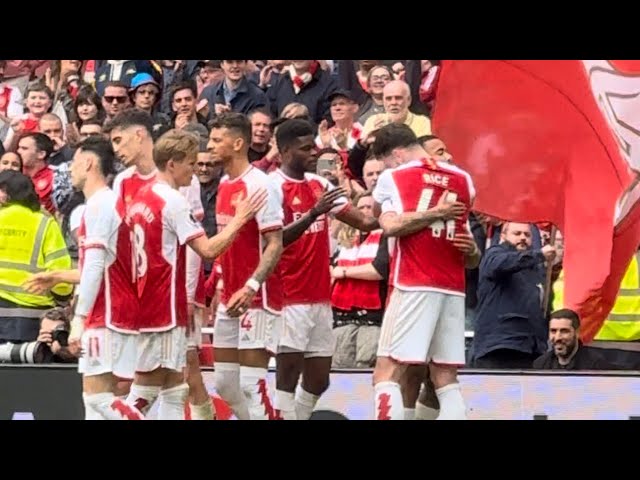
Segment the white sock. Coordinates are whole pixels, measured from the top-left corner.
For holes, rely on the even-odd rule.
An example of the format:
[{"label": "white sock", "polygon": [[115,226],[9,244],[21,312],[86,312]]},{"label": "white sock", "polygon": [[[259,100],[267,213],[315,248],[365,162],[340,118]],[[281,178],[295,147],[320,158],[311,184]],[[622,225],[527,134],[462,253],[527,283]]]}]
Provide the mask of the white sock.
[{"label": "white sock", "polygon": [[440,413],[437,418],[437,420],[466,420],[466,409],[459,383],[454,383],[436,390],[435,392],[438,398],[440,405]]},{"label": "white sock", "polygon": [[185,405],[189,390],[188,383],[184,383],[171,388],[161,390],[159,396],[158,420],[185,420]]},{"label": "white sock", "polygon": [[214,375],[214,383],[216,391],[221,398],[227,403],[235,415],[240,420],[249,420],[249,413],[246,401],[240,386],[240,365],[236,363],[215,362],[214,365],[215,370]]},{"label": "white sock", "polygon": [[190,410],[190,414],[191,420],[212,420],[215,418],[215,414],[213,404],[210,398],[203,403],[199,405],[189,404]]},{"label": "white sock", "polygon": [[387,381],[376,384],[374,388],[375,394],[375,414],[377,420],[404,420],[404,409],[402,395],[399,383]]},{"label": "white sock", "polygon": [[88,395],[83,393],[83,400],[85,411],[85,420],[104,420],[104,418],[94,407],[87,399]]},{"label": "white sock", "polygon": [[280,416],[284,420],[297,420],[296,411],[296,403],[295,394],[286,391],[276,390],[275,394],[274,403],[274,407]]},{"label": "white sock", "polygon": [[298,420],[309,420],[316,405],[320,397],[308,392],[301,387],[303,386],[299,386],[296,393],[296,416]]},{"label": "white sock", "polygon": [[249,413],[250,420],[269,420],[273,415],[273,410],[270,399],[268,395],[266,380],[267,372],[266,368],[240,366],[240,385],[246,401]]},{"label": "white sock", "polygon": [[416,409],[414,408],[404,408],[404,420],[413,420],[415,419]]},{"label": "white sock", "polygon": [[429,407],[417,401],[415,411],[415,420],[436,420],[440,412],[440,410]]},{"label": "white sock", "polygon": [[161,388],[160,386],[144,386],[133,383],[126,401],[130,405],[134,406],[138,410],[144,415],[146,416],[156,400],[160,392]]},{"label": "white sock", "polygon": [[99,413],[102,419],[107,420],[141,420],[144,418],[140,411],[124,402],[120,399],[114,396],[113,392],[107,392],[103,393],[93,394],[83,396],[85,403],[89,405],[92,409]]}]

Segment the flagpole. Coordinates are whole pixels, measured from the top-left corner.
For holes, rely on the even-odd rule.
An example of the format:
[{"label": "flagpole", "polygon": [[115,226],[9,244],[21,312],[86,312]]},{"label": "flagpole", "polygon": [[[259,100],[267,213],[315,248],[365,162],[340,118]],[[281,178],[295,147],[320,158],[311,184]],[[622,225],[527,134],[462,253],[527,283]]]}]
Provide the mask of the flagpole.
[{"label": "flagpole", "polygon": [[[544,288],[543,303],[543,309],[545,317],[546,318],[548,314],[548,307],[551,291],[552,284],[551,286],[553,265],[553,261],[547,261],[545,280]],[[552,226],[549,243],[551,246],[555,246],[556,239],[557,233],[557,228],[554,224]]]}]

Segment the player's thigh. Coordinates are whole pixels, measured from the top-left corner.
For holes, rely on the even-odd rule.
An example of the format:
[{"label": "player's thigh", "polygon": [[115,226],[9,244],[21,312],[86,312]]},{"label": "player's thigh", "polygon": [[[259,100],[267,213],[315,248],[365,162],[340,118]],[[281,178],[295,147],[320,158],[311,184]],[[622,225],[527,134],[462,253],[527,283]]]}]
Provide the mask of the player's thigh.
[{"label": "player's thigh", "polygon": [[[137,351],[137,335],[124,334],[105,328],[87,329],[82,335],[81,342],[83,354],[79,361],[79,371],[85,377],[104,377],[107,373],[123,379],[134,379]],[[106,389],[106,384],[98,379],[89,382],[94,386],[99,381]]]},{"label": "player's thigh", "polygon": [[442,312],[436,326],[430,348],[429,353],[429,358],[434,366],[452,367],[452,368],[465,366],[465,298],[462,296],[450,295],[446,295],[444,301]]},{"label": "player's thigh", "polygon": [[398,363],[413,364],[421,364],[426,363],[430,343],[432,339],[443,304],[445,294],[437,292],[419,291],[404,291],[395,288],[384,316],[378,344],[378,357],[388,357]]},{"label": "player's thigh", "polygon": [[237,349],[239,344],[239,331],[240,327],[238,318],[231,317],[227,314],[227,310],[225,304],[219,303],[216,313],[216,318],[214,326],[213,344],[215,349],[229,349],[233,348]]},{"label": "player's thigh", "polygon": [[313,318],[312,305],[304,304],[298,304],[294,305],[288,305],[284,307],[282,314],[282,331],[278,346],[278,351],[283,353],[290,352],[304,352],[308,351],[309,338],[311,330],[314,328],[315,323]]},{"label": "player's thigh", "polygon": [[138,353],[136,365],[136,373],[149,373],[159,369],[164,369],[170,372],[175,372],[182,373],[186,365],[187,340],[185,327],[175,327],[170,330],[162,332],[141,332],[138,336]]},{"label": "player's thigh", "polygon": [[318,357],[325,358],[332,357],[336,348],[336,341],[333,329],[333,313],[330,304],[326,303],[313,304],[308,306],[308,315],[313,322],[313,326],[309,333],[308,342],[305,355],[305,358],[313,358]]},{"label": "player's thigh", "polygon": [[187,348],[190,350],[195,350],[199,349],[202,345],[202,327],[204,320],[204,314],[205,310],[203,308],[196,306],[194,309],[194,314],[192,324],[190,329],[187,333]]},{"label": "player's thigh", "polygon": [[254,350],[264,350],[271,355],[275,355],[277,351],[282,329],[282,316],[274,314],[264,309],[250,309],[239,318],[239,336],[238,347],[239,351]]}]

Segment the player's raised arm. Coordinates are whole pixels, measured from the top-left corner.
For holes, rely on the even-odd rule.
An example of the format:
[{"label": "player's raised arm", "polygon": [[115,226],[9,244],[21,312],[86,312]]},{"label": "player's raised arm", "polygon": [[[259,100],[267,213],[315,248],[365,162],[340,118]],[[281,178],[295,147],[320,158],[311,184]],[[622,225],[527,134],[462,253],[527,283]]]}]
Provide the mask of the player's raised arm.
[{"label": "player's raised arm", "polygon": [[267,197],[267,193],[265,189],[261,189],[254,192],[239,203],[236,210],[236,214],[226,227],[216,235],[207,240],[203,235],[190,241],[188,244],[193,250],[206,260],[212,261],[223,253],[231,244],[242,227],[249,221],[264,207]]},{"label": "player's raised arm", "polygon": [[342,197],[346,196],[346,191],[342,187],[326,191],[316,204],[307,214],[303,215],[300,219],[289,224],[284,228],[283,235],[283,243],[285,247],[292,243],[303,235],[306,230],[322,215],[327,213],[335,207],[335,201]]}]

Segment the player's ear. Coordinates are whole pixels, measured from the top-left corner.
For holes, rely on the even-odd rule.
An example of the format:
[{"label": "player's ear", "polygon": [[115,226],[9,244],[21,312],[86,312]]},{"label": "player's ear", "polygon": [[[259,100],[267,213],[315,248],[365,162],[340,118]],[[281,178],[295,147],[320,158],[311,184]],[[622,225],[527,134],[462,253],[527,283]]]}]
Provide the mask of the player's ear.
[{"label": "player's ear", "polygon": [[243,149],[245,142],[243,138],[239,136],[234,140],[233,145],[234,152],[235,151],[240,151]]}]

